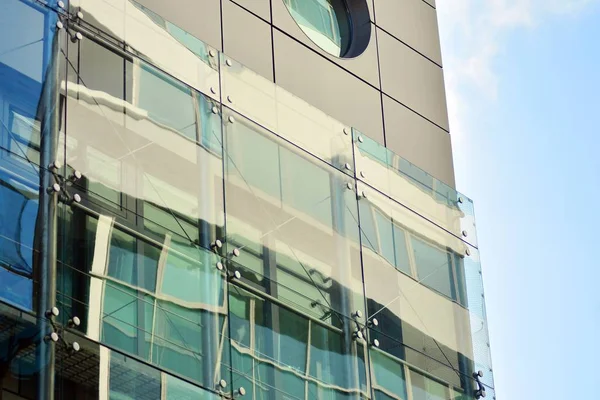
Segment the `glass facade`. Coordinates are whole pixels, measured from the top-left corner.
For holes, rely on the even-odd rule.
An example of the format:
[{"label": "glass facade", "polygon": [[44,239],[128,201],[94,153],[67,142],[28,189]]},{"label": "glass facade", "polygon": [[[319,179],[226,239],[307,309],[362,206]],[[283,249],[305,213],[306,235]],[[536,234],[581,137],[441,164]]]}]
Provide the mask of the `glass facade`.
[{"label": "glass facade", "polygon": [[342,124],[132,0],[71,0],[67,7],[30,0],[6,0],[0,23],[0,321],[0,399],[206,399],[229,398],[276,399],[477,399],[481,389],[494,396],[481,272],[471,200],[352,128]]}]

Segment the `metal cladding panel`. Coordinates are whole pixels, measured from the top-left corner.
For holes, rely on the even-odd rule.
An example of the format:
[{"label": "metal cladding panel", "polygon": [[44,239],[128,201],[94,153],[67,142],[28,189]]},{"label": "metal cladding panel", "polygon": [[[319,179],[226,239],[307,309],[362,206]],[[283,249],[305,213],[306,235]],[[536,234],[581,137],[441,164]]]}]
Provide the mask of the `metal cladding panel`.
[{"label": "metal cladding panel", "polygon": [[220,0],[179,0],[175,1],[153,0],[139,0],[138,2],[161,16],[165,19],[172,22],[189,33],[221,51],[221,4]]},{"label": "metal cladding panel", "polygon": [[267,21],[271,20],[270,4],[270,0],[235,0],[234,2]]},{"label": "metal cladding panel", "polygon": [[383,100],[386,136],[386,143],[388,148],[397,154],[422,168],[436,178],[453,187],[455,186],[450,135],[444,130],[424,119],[389,97],[384,95]]},{"label": "metal cladding panel", "polygon": [[223,0],[223,29],[224,51],[227,55],[237,60],[256,72],[270,80],[273,80],[273,66],[272,53],[271,30],[270,25],[259,18],[240,7],[229,0]]},{"label": "metal cladding panel", "polygon": [[356,127],[383,144],[383,125],[382,121],[380,92],[312,51],[275,29],[274,34],[275,75],[277,84],[347,125]]},{"label": "metal cladding panel", "polygon": [[436,14],[436,10],[422,0],[378,0],[376,3],[377,25],[382,28],[414,49],[439,65],[442,65],[441,53],[438,26]]},{"label": "metal cladding panel", "polygon": [[449,126],[442,68],[424,57],[382,30],[378,30],[378,37],[382,86],[382,91],[444,129],[449,131]]}]

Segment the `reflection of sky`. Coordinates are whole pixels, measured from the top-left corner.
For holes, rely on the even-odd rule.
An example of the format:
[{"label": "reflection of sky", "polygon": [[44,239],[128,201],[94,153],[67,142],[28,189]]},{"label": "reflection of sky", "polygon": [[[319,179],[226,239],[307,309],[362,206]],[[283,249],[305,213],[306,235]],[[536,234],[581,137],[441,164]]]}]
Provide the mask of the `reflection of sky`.
[{"label": "reflection of sky", "polygon": [[[0,62],[20,71],[40,83],[42,79],[40,66],[42,62],[44,15],[40,13],[30,6],[23,3],[12,1],[2,3],[2,11],[0,14],[0,37],[3,38],[0,42]],[[28,21],[28,25],[23,25],[23,21]]]},{"label": "reflection of sky", "polygon": [[[7,184],[15,186],[15,191],[5,186],[0,186],[0,265],[10,265],[13,270],[23,275],[30,276],[32,272],[33,256],[33,240],[38,207],[36,192],[29,192],[27,187],[18,183],[4,174],[0,174],[0,179]],[[4,299],[27,308],[31,308],[31,295],[32,291],[31,280],[27,277],[15,274],[0,267],[0,291],[3,295]],[[24,195],[16,191],[21,190]]]},{"label": "reflection of sky", "polygon": [[593,385],[597,380],[594,360],[600,357],[600,296],[597,289],[600,276],[596,234],[600,221],[597,203],[600,193],[600,161],[597,150],[599,142],[597,124],[593,119],[600,108],[600,79],[597,71],[600,65],[597,40],[600,35],[600,2],[596,0],[527,1],[513,0],[487,2],[463,0],[457,2],[437,1],[458,188],[475,200],[479,244],[481,249],[496,390],[500,399],[597,399]]}]

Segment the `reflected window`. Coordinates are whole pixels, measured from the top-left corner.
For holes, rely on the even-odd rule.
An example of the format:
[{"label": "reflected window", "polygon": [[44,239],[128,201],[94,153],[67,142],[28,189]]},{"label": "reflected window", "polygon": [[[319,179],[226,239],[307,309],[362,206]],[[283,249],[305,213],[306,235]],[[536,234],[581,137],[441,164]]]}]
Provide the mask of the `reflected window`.
[{"label": "reflected window", "polygon": [[417,271],[417,276],[418,280],[427,286],[451,298],[455,298],[454,294],[452,272],[452,264],[450,254],[446,251],[442,250],[435,246],[431,245],[416,237],[412,237],[412,245]]},{"label": "reflected window", "polygon": [[283,0],[293,18],[306,35],[316,44],[324,50],[333,55],[338,56],[343,56],[349,47],[351,27],[351,20],[344,0]]},{"label": "reflected window", "polygon": [[443,400],[449,398],[449,388],[444,385],[425,376],[411,369],[410,374],[413,397],[413,400]]}]

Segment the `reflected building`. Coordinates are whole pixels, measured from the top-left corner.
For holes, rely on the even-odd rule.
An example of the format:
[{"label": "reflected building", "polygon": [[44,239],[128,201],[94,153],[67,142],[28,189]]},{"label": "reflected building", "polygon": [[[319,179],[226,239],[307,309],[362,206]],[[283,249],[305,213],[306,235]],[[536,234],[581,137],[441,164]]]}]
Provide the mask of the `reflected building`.
[{"label": "reflected building", "polygon": [[0,399],[342,399],[466,400],[495,397],[473,202],[455,188],[434,0],[219,0],[162,2],[154,0],[6,0],[0,20],[0,134]]}]

